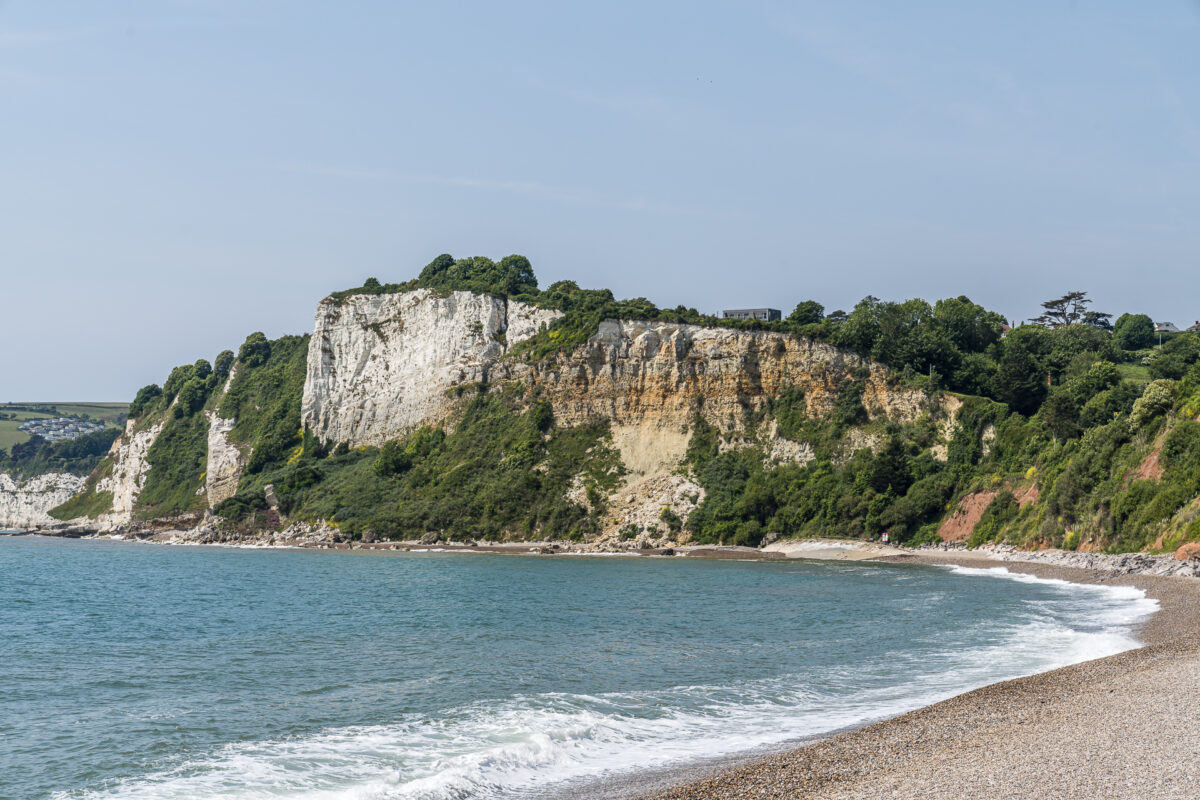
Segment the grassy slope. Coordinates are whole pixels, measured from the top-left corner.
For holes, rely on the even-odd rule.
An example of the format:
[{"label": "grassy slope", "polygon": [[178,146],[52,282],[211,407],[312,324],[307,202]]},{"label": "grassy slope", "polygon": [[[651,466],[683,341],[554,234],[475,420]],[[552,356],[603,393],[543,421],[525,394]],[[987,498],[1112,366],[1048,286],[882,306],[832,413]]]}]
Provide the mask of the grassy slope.
[{"label": "grassy slope", "polygon": [[1151,378],[1150,372],[1148,368],[1139,364],[1119,364],[1117,369],[1123,379],[1128,380],[1139,385],[1144,385],[1150,382]]}]

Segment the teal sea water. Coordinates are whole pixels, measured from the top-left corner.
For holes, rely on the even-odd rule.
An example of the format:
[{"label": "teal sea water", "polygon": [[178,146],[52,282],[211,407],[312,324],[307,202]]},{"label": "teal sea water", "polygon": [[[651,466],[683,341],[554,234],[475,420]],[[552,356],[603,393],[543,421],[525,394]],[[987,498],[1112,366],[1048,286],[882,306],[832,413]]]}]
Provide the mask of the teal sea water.
[{"label": "teal sea water", "polygon": [[1070,585],[988,570],[822,562],[757,563],[561,556],[552,558],[231,549],[2,537],[0,546],[0,798],[520,798],[569,795],[596,781],[765,747],[898,713],[984,684],[1133,648],[1132,627],[1157,607],[1135,589]]}]

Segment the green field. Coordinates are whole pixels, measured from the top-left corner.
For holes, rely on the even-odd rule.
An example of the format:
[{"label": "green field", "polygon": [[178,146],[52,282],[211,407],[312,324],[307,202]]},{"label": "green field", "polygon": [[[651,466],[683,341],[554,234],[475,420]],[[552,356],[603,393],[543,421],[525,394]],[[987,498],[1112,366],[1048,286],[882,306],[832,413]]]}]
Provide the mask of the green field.
[{"label": "green field", "polygon": [[1117,365],[1117,370],[1121,377],[1134,383],[1143,385],[1150,382],[1151,376],[1148,367],[1137,364],[1124,363]]},{"label": "green field", "polygon": [[28,402],[24,403],[0,403],[0,414],[11,415],[13,419],[0,419],[0,449],[7,450],[14,444],[25,442],[31,437],[17,429],[27,419],[64,416],[69,417],[87,417],[93,420],[111,425],[120,425],[128,409],[128,403],[52,402]]}]

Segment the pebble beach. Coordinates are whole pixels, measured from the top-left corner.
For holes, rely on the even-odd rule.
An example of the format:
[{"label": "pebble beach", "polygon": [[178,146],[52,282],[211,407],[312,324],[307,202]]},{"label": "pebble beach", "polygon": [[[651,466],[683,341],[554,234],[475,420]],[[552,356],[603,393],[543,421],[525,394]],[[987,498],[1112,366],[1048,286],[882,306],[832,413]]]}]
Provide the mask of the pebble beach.
[{"label": "pebble beach", "polygon": [[650,794],[618,795],[643,800],[741,800],[745,798],[817,798],[825,800],[860,798],[1103,798],[1139,800],[1200,797],[1200,712],[1194,703],[1194,687],[1200,684],[1200,580],[1187,577],[1121,573],[1111,569],[1082,569],[1046,563],[992,559],[973,551],[910,551],[892,558],[918,563],[1005,568],[1042,577],[1089,583],[1136,586],[1161,605],[1139,632],[1144,648],[986,687],[878,723],[851,730],[793,750],[763,757]]}]

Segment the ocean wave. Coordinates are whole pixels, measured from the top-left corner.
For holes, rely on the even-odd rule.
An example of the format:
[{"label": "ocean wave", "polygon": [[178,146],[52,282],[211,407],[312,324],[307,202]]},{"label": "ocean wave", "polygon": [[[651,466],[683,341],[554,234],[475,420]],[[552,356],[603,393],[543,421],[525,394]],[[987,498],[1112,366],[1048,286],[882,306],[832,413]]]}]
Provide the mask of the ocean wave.
[{"label": "ocean wave", "polygon": [[337,728],[297,738],[231,743],[217,751],[163,765],[160,770],[83,793],[62,793],[55,797],[95,800],[207,800],[216,798],[322,800],[453,800],[524,797],[534,792],[564,791],[572,785],[627,771],[652,769],[772,746],[885,718],[994,682],[1112,654],[1138,646],[1129,627],[1157,608],[1157,603],[1131,587],[1090,586],[1043,579],[999,569],[955,568],[960,575],[1052,584],[1059,590],[1053,598],[1030,601],[1025,617],[996,627],[990,644],[928,653],[879,654],[853,666],[810,674],[792,674],[733,685],[701,685],[599,695],[543,693],[459,706],[434,716],[413,714],[386,725]]},{"label": "ocean wave", "polygon": [[1054,578],[1045,578],[1026,573],[1012,572],[1004,567],[977,568],[954,565],[946,565],[948,570],[960,576],[1003,579],[1023,583],[1044,585],[1058,588],[1062,594],[1061,603],[1071,606],[1072,619],[1087,628],[1126,629],[1143,621],[1159,609],[1159,602],[1146,596],[1145,592],[1137,587],[1076,583]]}]

